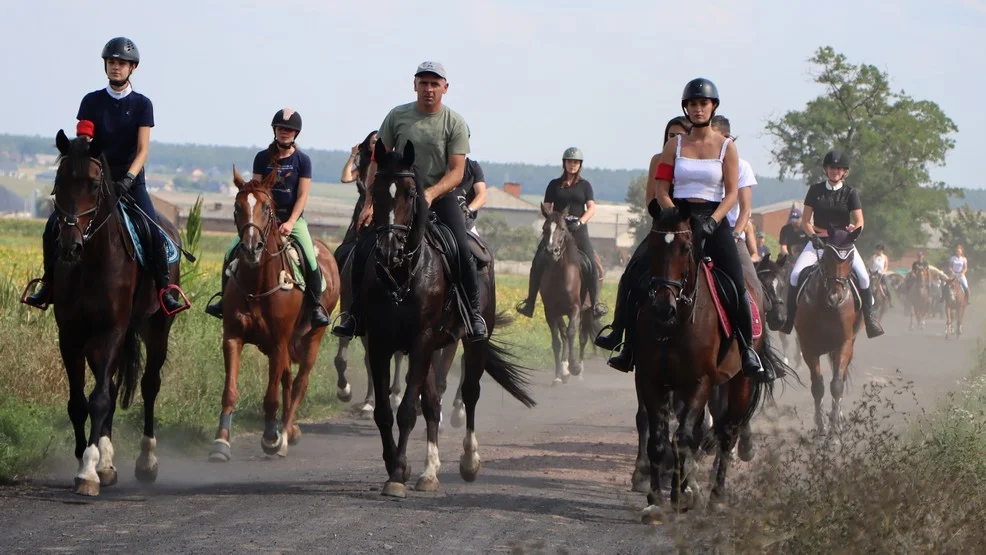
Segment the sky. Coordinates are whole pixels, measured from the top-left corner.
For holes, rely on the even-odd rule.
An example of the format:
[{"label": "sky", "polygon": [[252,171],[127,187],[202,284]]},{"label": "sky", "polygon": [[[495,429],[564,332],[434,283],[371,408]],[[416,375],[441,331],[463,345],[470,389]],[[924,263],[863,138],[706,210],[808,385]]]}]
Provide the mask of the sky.
[{"label": "sky", "polygon": [[460,0],[456,1],[328,0],[172,0],[157,2],[0,1],[5,24],[0,51],[6,86],[0,87],[0,133],[54,135],[59,128],[72,129],[81,96],[106,84],[99,52],[109,38],[123,34],[136,42],[143,60],[133,78],[134,88],[153,100],[156,124],[151,139],[166,142],[258,146],[270,143],[270,119],[280,107],[294,107],[304,118],[301,148],[347,149],[377,127],[392,106],[413,101],[412,79],[415,67],[423,60],[442,61],[450,76],[446,103],[465,117],[472,131],[472,157],[482,161],[558,164],[566,146],[580,146],[590,168],[645,168],[656,151],[667,120],[680,113],[680,93],[686,81],[702,75],[715,81],[723,98],[719,112],[730,118],[740,151],[761,176],[777,175],[763,125],[825,92],[811,80],[807,61],[820,46],[831,46],[854,63],[871,63],[890,75],[892,88],[939,104],[960,128],[945,167],[933,169],[932,177],[960,187],[986,187],[979,164],[986,149],[986,111],[981,105],[986,79],[981,60],[986,50],[986,0],[827,0],[720,0],[667,2],[663,0]]}]

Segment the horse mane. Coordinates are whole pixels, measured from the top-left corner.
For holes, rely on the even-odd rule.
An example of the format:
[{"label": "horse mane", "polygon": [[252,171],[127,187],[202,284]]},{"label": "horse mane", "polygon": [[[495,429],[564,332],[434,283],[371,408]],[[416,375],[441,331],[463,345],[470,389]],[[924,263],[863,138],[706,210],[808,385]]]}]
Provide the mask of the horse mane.
[{"label": "horse mane", "polygon": [[90,158],[89,149],[89,140],[81,136],[71,140],[69,144],[69,152],[66,154],[61,154],[56,160],[56,166],[61,167],[61,163],[67,159],[69,162],[73,178],[77,179],[88,175]]},{"label": "horse mane", "polygon": [[272,193],[272,189],[277,179],[279,166],[276,163],[274,168],[262,181],[254,178],[244,183],[240,190],[241,193],[262,193],[269,198],[272,209],[276,214],[277,207]]}]

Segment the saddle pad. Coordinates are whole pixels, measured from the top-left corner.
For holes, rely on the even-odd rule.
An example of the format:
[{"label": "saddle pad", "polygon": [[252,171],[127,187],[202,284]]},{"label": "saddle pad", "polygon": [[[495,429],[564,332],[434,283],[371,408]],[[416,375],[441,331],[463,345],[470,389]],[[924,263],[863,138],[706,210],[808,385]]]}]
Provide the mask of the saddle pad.
[{"label": "saddle pad", "polygon": [[467,231],[467,238],[470,250],[477,262],[477,266],[481,268],[489,264],[492,260],[492,255],[480,237],[475,233],[471,231]]},{"label": "saddle pad", "polygon": [[[719,292],[719,284],[713,274],[713,264],[711,262],[701,264],[709,285],[710,291],[722,331],[726,337],[732,337],[732,326],[725,307]],[[762,336],[763,328],[762,322],[758,305],[752,296],[747,290],[747,298],[751,307],[753,339],[758,339]]]},{"label": "saddle pad", "polygon": [[[127,208],[120,202],[119,208],[131,240],[134,247],[135,257],[137,261],[142,267],[146,267],[145,260],[144,248],[137,228],[134,219],[139,218],[143,218],[143,214],[134,214],[132,219]],[[165,233],[167,253],[167,259],[169,264],[174,264],[179,260],[180,252],[172,239]],[[158,232],[156,229],[149,229],[151,233]]]},{"label": "saddle pad", "polygon": [[[798,292],[796,297],[799,301],[802,297],[806,296],[807,286],[810,280],[821,269],[817,263],[806,268],[799,277]],[[862,300],[858,288],[858,279],[853,272],[850,276],[851,289],[856,310],[862,310]]]}]

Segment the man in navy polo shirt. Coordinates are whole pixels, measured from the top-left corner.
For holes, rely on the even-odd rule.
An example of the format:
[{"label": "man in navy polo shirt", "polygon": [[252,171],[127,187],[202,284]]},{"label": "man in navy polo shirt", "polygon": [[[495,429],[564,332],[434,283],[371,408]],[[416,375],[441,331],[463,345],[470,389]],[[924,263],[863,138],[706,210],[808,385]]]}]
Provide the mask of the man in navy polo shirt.
[{"label": "man in navy polo shirt", "polygon": [[[87,94],[82,100],[77,117],[81,121],[93,122],[94,134],[102,145],[112,179],[116,181],[118,189],[126,191],[147,216],[156,222],[157,215],[145,185],[144,165],[149,151],[150,128],[154,126],[153,107],[150,99],[132,89],[129,79],[141,60],[136,45],[124,36],[109,40],[103,49],[104,70],[109,80],[108,87]],[[152,243],[147,262],[162,293],[160,297],[163,308],[169,313],[174,313],[189,307],[177,299],[178,286],[170,284],[170,278],[166,244],[161,230],[152,225]],[[56,218],[54,212],[49,219],[43,236],[44,272],[40,288],[24,301],[40,309],[50,301],[50,271],[54,260],[55,242],[57,234]]]}]

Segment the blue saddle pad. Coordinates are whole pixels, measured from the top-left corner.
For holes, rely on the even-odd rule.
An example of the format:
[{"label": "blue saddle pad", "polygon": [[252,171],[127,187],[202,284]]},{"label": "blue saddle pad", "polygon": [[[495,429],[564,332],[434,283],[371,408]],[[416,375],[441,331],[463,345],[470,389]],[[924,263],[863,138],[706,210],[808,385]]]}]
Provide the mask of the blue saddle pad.
[{"label": "blue saddle pad", "polygon": [[[142,267],[146,267],[144,246],[140,238],[134,219],[143,217],[143,215],[138,213],[131,215],[129,209],[120,202],[120,210],[127,230],[133,243],[136,260]],[[180,256],[180,252],[171,237],[165,234],[167,253],[167,259],[169,264],[176,263]],[[150,233],[159,232],[155,229],[150,229]]]}]

